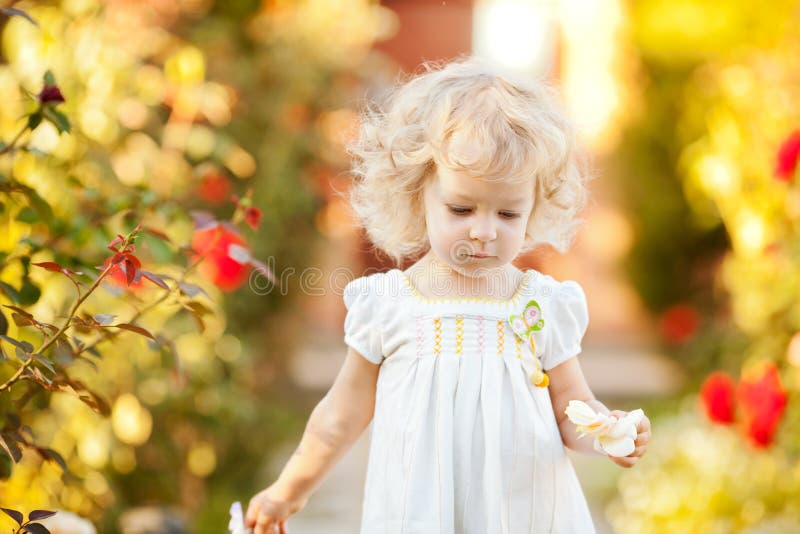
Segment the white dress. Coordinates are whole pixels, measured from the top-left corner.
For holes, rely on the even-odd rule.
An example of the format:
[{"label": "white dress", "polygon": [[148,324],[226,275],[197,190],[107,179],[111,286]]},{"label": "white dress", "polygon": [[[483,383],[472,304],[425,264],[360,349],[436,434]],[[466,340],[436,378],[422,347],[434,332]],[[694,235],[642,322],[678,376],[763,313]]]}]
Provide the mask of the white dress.
[{"label": "white dress", "polygon": [[539,303],[544,326],[533,334],[545,372],[582,351],[580,343],[589,322],[584,290],[574,281],[559,282],[534,270],[525,271],[523,281],[512,299],[430,299],[419,294],[402,271],[395,269],[352,280],[345,289],[345,342],[371,362],[380,363],[363,506],[361,534],[469,534],[594,533],[594,528],[586,501],[560,437],[547,388],[532,386],[533,352],[511,329],[508,316],[520,313],[532,299]]}]

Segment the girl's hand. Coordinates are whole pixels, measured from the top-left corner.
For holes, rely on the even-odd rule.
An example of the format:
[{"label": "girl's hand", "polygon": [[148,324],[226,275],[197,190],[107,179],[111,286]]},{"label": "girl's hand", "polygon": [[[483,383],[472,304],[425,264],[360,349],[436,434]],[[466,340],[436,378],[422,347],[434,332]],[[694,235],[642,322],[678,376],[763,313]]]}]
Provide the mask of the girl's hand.
[{"label": "girl's hand", "polygon": [[[622,467],[629,468],[636,464],[639,460],[646,452],[651,435],[651,425],[648,417],[645,415],[637,426],[637,437],[634,442],[635,448],[631,454],[625,457],[616,457],[607,455],[610,460]],[[627,412],[615,410],[608,415],[615,415],[621,418],[625,416]]]},{"label": "girl's hand", "polygon": [[250,500],[245,517],[245,527],[253,529],[253,534],[287,534],[286,521],[288,517],[302,509],[307,503],[308,497],[293,498],[280,490],[276,483],[258,493]]}]

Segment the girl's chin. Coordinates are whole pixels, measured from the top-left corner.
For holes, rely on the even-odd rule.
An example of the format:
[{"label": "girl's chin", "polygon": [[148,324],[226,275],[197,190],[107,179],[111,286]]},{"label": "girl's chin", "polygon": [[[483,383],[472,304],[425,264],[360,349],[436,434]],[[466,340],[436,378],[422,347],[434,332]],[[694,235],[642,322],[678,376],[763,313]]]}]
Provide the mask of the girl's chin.
[{"label": "girl's chin", "polygon": [[457,272],[465,276],[478,277],[495,272],[503,266],[496,257],[487,257],[483,258],[467,257],[462,259],[458,259],[454,261],[447,262],[448,267]]}]

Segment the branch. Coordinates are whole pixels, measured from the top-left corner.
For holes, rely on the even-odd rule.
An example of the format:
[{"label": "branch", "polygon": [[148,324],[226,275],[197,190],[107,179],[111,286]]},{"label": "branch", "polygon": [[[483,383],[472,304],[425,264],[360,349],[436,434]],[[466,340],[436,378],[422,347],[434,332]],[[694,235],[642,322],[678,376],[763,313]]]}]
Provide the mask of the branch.
[{"label": "branch", "polygon": [[4,155],[14,149],[15,145],[28,128],[28,124],[26,124],[17,134],[10,144],[0,149],[0,155]]},{"label": "branch", "polygon": [[[160,297],[143,308],[136,311],[133,316],[126,321],[128,323],[133,323],[143,315],[156,307],[167,299],[173,292],[176,288],[171,288]],[[93,348],[103,341],[110,337],[109,331],[105,330],[99,337],[89,344],[78,350],[76,357]],[[200,263],[205,259],[206,255],[200,255],[197,260],[190,264],[178,280],[178,284],[185,281],[190,272]]]},{"label": "branch", "polygon": [[[69,327],[74,316],[80,306],[86,299],[99,285],[102,280],[116,264],[110,263],[101,273],[87,292],[80,296],[73,305],[64,324],[55,334],[44,342],[40,348],[33,352],[40,354],[54,343],[66,330]],[[16,373],[0,386],[0,392],[10,388],[16,382],[27,367],[35,361],[34,358],[29,358],[17,369]]]}]

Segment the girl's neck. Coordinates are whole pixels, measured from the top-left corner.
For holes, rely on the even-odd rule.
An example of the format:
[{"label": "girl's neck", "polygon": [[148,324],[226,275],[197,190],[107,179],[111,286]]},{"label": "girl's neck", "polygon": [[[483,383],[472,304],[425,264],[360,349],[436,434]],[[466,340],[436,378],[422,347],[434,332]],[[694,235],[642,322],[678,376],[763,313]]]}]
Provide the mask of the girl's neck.
[{"label": "girl's neck", "polygon": [[524,273],[511,264],[483,273],[479,276],[469,276],[457,271],[437,258],[430,250],[426,255],[407,269],[405,273],[412,282],[419,293],[425,298],[484,298],[502,300],[512,299],[523,279]]}]

